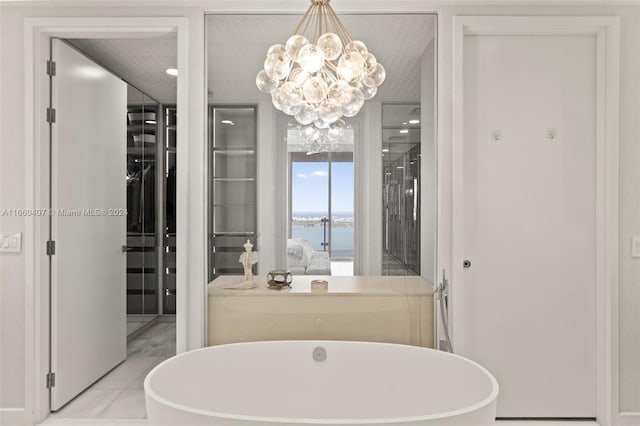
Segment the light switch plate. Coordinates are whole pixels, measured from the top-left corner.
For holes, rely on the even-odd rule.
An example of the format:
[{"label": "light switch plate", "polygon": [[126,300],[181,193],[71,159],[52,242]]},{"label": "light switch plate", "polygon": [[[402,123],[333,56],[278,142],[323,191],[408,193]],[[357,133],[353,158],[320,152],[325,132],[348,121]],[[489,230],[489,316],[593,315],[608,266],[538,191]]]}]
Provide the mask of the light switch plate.
[{"label": "light switch plate", "polygon": [[20,253],[22,248],[21,233],[14,234],[0,234],[0,253]]},{"label": "light switch plate", "polygon": [[633,237],[632,240],[632,252],[631,254],[633,258],[640,258],[640,236],[638,237]]}]

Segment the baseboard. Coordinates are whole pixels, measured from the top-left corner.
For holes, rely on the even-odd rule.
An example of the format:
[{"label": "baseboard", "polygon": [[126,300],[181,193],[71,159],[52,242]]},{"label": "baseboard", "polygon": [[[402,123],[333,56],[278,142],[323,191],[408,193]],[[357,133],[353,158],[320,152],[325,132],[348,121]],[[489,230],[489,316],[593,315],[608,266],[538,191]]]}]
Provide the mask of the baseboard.
[{"label": "baseboard", "polygon": [[616,426],[640,426],[640,412],[623,412],[618,414],[618,418],[616,422]]},{"label": "baseboard", "polygon": [[5,426],[23,426],[29,424],[27,420],[26,412],[24,408],[0,408],[0,425]]}]

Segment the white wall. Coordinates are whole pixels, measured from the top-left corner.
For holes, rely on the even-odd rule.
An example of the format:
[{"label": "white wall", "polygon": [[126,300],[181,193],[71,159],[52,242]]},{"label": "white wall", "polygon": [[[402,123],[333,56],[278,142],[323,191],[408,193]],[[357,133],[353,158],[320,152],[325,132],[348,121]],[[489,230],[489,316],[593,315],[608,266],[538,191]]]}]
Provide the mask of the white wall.
[{"label": "white wall", "polygon": [[436,51],[436,39],[434,38],[427,46],[422,56],[421,107],[421,180],[421,275],[435,284],[439,278],[436,269],[437,223],[437,210],[438,194],[437,171],[436,118],[436,81],[435,77],[436,67],[435,59]]},{"label": "white wall", "polygon": [[355,199],[355,216],[354,247],[357,254],[354,263],[354,275],[381,275],[382,245],[382,163],[381,155],[382,145],[382,104],[374,100],[368,101],[357,116],[350,120],[357,127],[355,133],[354,161],[355,187],[354,195]]},{"label": "white wall", "polygon": [[[621,412],[640,412],[640,259],[630,257],[631,236],[640,236],[640,45],[640,7],[627,9],[622,16],[620,102],[620,218],[619,251],[620,255],[619,316],[619,381],[619,407]],[[634,424],[640,424],[639,413]]]},{"label": "white wall", "polygon": [[[640,320],[640,259],[631,259],[629,255],[630,236],[640,234],[640,142],[640,11],[638,6],[574,6],[554,7],[542,6],[520,7],[506,6],[438,7],[438,3],[416,0],[346,0],[334,6],[340,11],[377,11],[438,12],[439,42],[438,56],[439,68],[439,146],[443,158],[450,159],[451,121],[451,39],[452,17],[456,15],[612,15],[621,17],[621,36],[620,169],[621,196],[620,249],[620,408],[625,411],[640,411],[640,329],[637,325]],[[268,11],[273,12],[300,11],[300,2],[292,0],[232,0],[212,0],[203,8],[139,7],[124,8],[102,7],[33,7],[0,5],[0,58],[2,66],[0,80],[2,94],[0,102],[0,208],[21,207],[25,204],[24,149],[24,123],[23,16],[185,16],[189,18],[190,40],[189,62],[192,67],[204,66],[203,34],[197,35],[203,28],[202,11]],[[0,255],[0,407],[21,409],[30,404],[25,398],[25,314],[25,297],[33,298],[33,294],[25,294],[24,254],[15,256]],[[198,165],[197,152],[191,152],[190,159],[189,185],[196,195],[185,199],[193,209],[189,212],[189,235],[194,237],[190,244],[195,253],[186,265],[195,274],[188,282],[194,294],[202,292],[205,253],[196,253],[205,213],[199,187],[202,183],[203,171]],[[451,168],[445,165],[439,169],[441,217],[443,222],[451,213],[451,198],[446,191],[451,188]],[[15,217],[0,217],[0,232],[24,232],[25,220]],[[450,247],[446,240],[451,236],[445,232],[439,239],[440,267],[450,267]],[[203,72],[201,81],[193,81],[189,92],[205,94]],[[204,113],[202,117],[190,117],[190,128],[196,131],[200,122],[204,133]],[[191,321],[198,321],[200,306],[188,306],[195,313]],[[190,336],[188,346],[193,347],[198,336]],[[202,146],[195,146],[196,151],[204,149],[204,138],[193,139],[202,141]],[[378,229],[380,215],[373,215]],[[206,246],[206,240],[202,241],[202,251]]]},{"label": "white wall", "polygon": [[[257,169],[258,200],[257,205],[258,231],[258,246],[259,253],[258,272],[266,275],[270,270],[286,269],[285,249],[286,245],[286,214],[287,161],[286,146],[283,142],[285,135],[286,127],[281,126],[277,111],[270,102],[259,102],[258,109],[258,135],[257,156],[258,160]],[[283,250],[274,250],[274,247],[281,247]]]}]

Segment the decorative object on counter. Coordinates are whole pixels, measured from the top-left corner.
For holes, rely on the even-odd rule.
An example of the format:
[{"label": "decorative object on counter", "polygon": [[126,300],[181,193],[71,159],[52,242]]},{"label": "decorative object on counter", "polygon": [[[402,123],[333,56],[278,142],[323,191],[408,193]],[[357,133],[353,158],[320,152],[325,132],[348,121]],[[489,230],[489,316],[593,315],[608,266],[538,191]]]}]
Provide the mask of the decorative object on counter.
[{"label": "decorative object on counter", "polygon": [[385,81],[386,71],[362,41],[352,40],[350,35],[330,5],[330,0],[312,0],[310,6],[292,35],[285,44],[275,44],[269,48],[263,68],[256,77],[256,84],[261,91],[271,94],[273,106],[294,117],[300,124],[313,128],[339,131],[345,124],[341,117],[353,117],[359,112],[365,101],[374,97],[378,87]]},{"label": "decorative object on counter", "polygon": [[313,292],[317,291],[320,292],[324,292],[328,291],[328,281],[324,280],[312,280],[311,283],[311,291]]},{"label": "decorative object on counter", "polygon": [[269,289],[275,289],[279,290],[286,286],[290,288],[292,281],[292,276],[291,272],[282,270],[278,270],[274,271],[270,271],[267,275],[267,280]]},{"label": "decorative object on counter", "polygon": [[226,289],[252,289],[257,287],[254,281],[253,276],[252,269],[252,265],[258,262],[258,253],[252,251],[253,246],[248,239],[243,246],[245,250],[240,256],[239,261],[243,266],[244,272],[244,281],[240,283],[224,287]]}]

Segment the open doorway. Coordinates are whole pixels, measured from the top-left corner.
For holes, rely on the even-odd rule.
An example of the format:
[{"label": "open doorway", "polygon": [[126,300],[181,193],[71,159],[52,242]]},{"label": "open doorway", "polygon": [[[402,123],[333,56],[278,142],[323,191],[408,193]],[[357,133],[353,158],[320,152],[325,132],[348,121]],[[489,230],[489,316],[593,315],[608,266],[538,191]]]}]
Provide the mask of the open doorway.
[{"label": "open doorway", "polygon": [[[177,67],[177,38],[174,30],[160,33],[128,35],[129,38],[51,38],[48,71],[49,94],[48,100],[51,150],[47,155],[51,179],[43,177],[44,188],[48,187],[50,219],[47,228],[50,269],[50,335],[41,349],[47,356],[49,408],[57,418],[140,418],[145,416],[142,382],[146,373],[158,363],[176,353],[175,291],[176,189],[176,76],[167,75],[167,69]],[[111,271],[111,276],[99,278],[100,269]],[[108,256],[93,255],[104,247]]]}]

